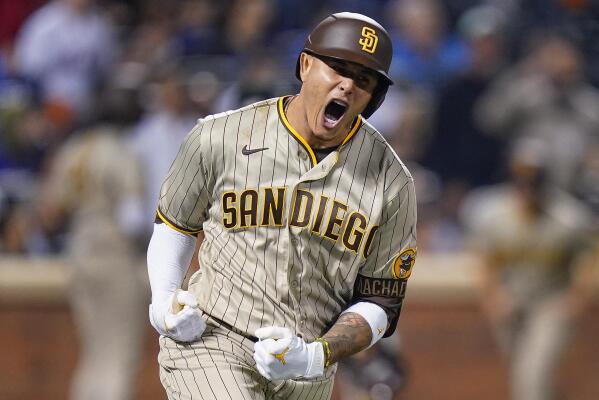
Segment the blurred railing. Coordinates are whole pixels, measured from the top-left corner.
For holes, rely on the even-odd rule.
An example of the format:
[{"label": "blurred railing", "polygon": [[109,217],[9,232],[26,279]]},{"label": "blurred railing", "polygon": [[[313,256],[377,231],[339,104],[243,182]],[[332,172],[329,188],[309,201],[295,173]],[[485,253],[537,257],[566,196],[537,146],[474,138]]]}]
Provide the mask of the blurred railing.
[{"label": "blurred railing", "polygon": [[[451,302],[472,301],[477,297],[480,287],[480,278],[481,262],[480,258],[469,252],[459,252],[457,253],[442,253],[420,254],[418,258],[409,282],[407,297],[410,302]],[[0,301],[6,301],[22,303],[35,302],[64,302],[66,298],[66,289],[69,279],[69,267],[62,258],[38,258],[1,256],[0,261]],[[596,286],[599,292],[599,274],[595,274],[595,280]]]}]

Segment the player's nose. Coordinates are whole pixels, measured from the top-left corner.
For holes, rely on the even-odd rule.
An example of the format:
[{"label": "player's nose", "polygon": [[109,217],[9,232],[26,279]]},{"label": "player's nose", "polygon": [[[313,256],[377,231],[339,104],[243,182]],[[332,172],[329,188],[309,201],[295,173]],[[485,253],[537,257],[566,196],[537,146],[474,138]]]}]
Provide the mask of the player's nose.
[{"label": "player's nose", "polygon": [[349,94],[353,93],[353,91],[355,87],[355,83],[352,77],[340,76],[339,78],[338,89],[349,95]]}]

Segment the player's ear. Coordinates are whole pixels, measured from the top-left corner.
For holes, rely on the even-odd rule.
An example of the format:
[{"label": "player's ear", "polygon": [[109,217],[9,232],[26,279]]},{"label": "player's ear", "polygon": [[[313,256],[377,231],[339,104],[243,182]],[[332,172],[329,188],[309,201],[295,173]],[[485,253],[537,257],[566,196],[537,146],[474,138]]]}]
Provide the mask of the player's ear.
[{"label": "player's ear", "polygon": [[300,55],[300,62],[299,60],[300,68],[300,77],[302,82],[304,82],[312,66],[314,61],[314,57],[304,52],[303,51]]}]

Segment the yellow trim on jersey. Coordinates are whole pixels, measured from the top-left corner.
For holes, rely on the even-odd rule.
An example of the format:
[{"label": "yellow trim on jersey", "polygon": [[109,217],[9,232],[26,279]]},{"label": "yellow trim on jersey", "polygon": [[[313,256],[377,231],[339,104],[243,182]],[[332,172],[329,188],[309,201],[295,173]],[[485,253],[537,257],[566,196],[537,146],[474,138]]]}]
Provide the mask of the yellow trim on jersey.
[{"label": "yellow trim on jersey", "polygon": [[[312,166],[314,166],[318,163],[315,154],[313,150],[306,140],[294,129],[288,120],[285,113],[284,106],[284,99],[290,96],[281,96],[278,101],[278,108],[279,114],[284,125],[289,131],[304,147],[310,156],[312,162]],[[340,147],[347,143],[356,133],[361,125],[362,119],[359,114],[356,119],[354,124],[347,135],[344,139],[340,146]]]},{"label": "yellow trim on jersey", "polygon": [[191,231],[183,229],[178,227],[172,223],[161,213],[159,209],[157,209],[156,212],[158,216],[166,225],[175,230],[181,233],[192,235],[196,235],[203,230],[200,230],[202,229],[195,231]]},{"label": "yellow trim on jersey", "polygon": [[292,126],[289,122],[286,116],[284,109],[283,103],[286,96],[284,96],[279,98],[278,104],[278,108],[279,114],[284,125],[291,133],[304,147],[310,156],[312,163],[313,168],[317,164],[317,160],[315,155],[311,147],[307,142]]},{"label": "yellow trim on jersey", "polygon": [[350,140],[356,133],[361,124],[361,117],[362,116],[358,115],[355,123],[346,137],[341,144],[341,146],[342,146]]}]

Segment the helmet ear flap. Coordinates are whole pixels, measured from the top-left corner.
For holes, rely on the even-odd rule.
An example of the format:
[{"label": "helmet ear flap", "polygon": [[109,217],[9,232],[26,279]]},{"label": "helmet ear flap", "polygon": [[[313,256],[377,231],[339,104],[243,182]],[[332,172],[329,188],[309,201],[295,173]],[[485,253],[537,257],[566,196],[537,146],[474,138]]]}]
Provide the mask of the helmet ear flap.
[{"label": "helmet ear flap", "polygon": [[389,84],[385,82],[380,82],[374,90],[370,101],[365,108],[361,114],[365,118],[367,119],[380,107],[384,100],[388,90]]}]

